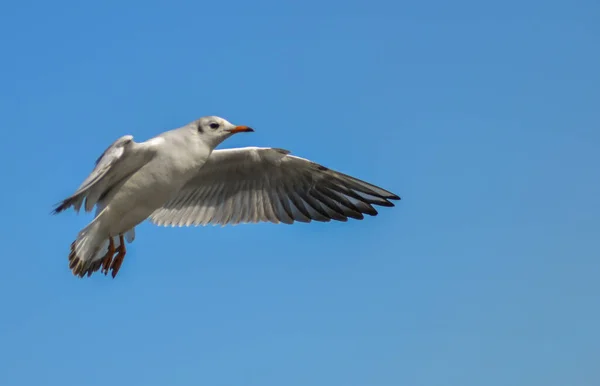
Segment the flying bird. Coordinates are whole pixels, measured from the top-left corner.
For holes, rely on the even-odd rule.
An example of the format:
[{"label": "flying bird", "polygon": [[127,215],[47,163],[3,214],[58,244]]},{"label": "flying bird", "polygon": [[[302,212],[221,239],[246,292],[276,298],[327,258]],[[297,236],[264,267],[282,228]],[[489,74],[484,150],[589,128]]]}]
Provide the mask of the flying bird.
[{"label": "flying bird", "polygon": [[96,208],[94,219],[80,231],[70,248],[69,267],[75,276],[84,277],[98,271],[116,277],[126,254],[125,240],[130,243],[135,239],[135,227],[146,219],[160,226],[188,226],[266,222],[290,224],[300,222],[363,219],[365,214],[373,216],[378,214],[373,205],[392,207],[400,197],[375,185],[327,168],[310,160],[291,155],[289,151],[278,148],[251,147],[215,150],[220,143],[237,133],[255,131],[247,126],[237,126],[220,117],[206,116],[175,129],[164,132],[144,142],[135,142],[132,135],[125,135],[110,145],[96,161],[94,169],[73,194],[55,206],[53,213],[57,214],[72,207],[78,214],[83,206],[86,213]]}]

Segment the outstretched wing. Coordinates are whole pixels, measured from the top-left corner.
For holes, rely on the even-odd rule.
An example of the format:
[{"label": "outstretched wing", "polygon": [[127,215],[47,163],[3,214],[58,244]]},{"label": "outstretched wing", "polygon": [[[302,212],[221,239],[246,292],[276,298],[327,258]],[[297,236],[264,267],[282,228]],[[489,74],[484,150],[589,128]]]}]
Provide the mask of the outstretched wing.
[{"label": "outstretched wing", "polygon": [[282,149],[249,147],[237,149],[215,150],[196,176],[184,186],[178,194],[150,216],[151,222],[160,225],[182,226],[214,224],[233,224],[255,222],[291,223],[295,221],[306,222],[313,220],[326,222],[332,220],[345,221],[349,218],[364,219],[363,214],[377,215],[374,205],[395,206],[388,200],[400,200],[398,196],[386,190],[355,178],[327,168],[306,159],[290,155],[288,151]]},{"label": "outstretched wing", "polygon": [[73,206],[78,213],[85,200],[85,212],[91,211],[98,201],[116,184],[137,170],[146,163],[149,159],[147,152],[134,142],[132,135],[127,135],[118,139],[107,148],[100,157],[96,160],[95,167],[88,177],[84,180],[75,193],[58,204],[52,213],[57,214]]}]

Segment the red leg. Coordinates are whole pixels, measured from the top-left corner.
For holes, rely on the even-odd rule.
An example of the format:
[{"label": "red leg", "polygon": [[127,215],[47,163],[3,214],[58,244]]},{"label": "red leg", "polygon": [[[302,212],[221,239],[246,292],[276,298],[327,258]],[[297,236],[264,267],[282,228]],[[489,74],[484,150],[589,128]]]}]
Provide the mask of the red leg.
[{"label": "red leg", "polygon": [[117,274],[123,262],[126,252],[125,243],[124,238],[122,234],[119,235],[120,244],[118,248],[116,248],[116,250],[117,254],[112,262],[110,267],[112,270],[112,277],[114,278]]}]

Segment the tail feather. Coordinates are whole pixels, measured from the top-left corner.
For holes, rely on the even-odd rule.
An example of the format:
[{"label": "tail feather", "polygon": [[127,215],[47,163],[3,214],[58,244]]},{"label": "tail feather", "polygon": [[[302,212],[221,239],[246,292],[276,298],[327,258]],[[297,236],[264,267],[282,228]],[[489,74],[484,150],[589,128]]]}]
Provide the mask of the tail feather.
[{"label": "tail feather", "polygon": [[101,260],[95,260],[98,251],[101,247],[104,241],[98,233],[96,229],[96,223],[93,222],[81,231],[80,231],[76,239],[71,245],[69,257],[69,267],[72,271],[74,275],[82,277],[87,274],[89,275],[100,268]]},{"label": "tail feather", "polygon": [[[75,276],[83,277],[87,275],[88,277],[101,268],[106,257],[109,251],[109,244],[110,238],[103,238],[96,229],[93,228],[93,221],[89,226],[83,229],[79,234],[77,238],[71,245],[71,250],[69,256],[69,267]],[[126,232],[124,236],[127,243],[131,243],[135,238],[135,227]],[[120,240],[119,236],[112,236],[114,249],[120,248]],[[109,261],[113,258],[110,256]]]}]

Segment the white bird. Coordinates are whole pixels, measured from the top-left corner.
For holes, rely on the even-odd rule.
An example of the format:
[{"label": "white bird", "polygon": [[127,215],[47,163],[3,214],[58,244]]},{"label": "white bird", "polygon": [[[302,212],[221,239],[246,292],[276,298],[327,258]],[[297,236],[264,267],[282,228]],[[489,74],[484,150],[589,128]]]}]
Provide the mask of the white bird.
[{"label": "white bird", "polygon": [[296,221],[300,222],[363,219],[363,214],[377,215],[373,205],[394,206],[389,200],[400,200],[398,196],[382,188],[330,169],[306,159],[290,155],[289,151],[283,149],[251,147],[220,150],[213,149],[235,133],[255,131],[247,126],[237,126],[220,117],[206,116],[179,128],[165,132],[144,142],[136,143],[131,135],[123,136],[110,145],[97,160],[94,169],[75,192],[56,206],[53,212],[57,214],[71,207],[78,213],[82,207],[88,213],[96,206],[95,218],[79,234],[71,246],[68,266],[77,277],[89,276],[101,268],[105,276],[110,270],[113,278],[118,273],[126,253],[125,240],[131,243],[135,237],[135,226],[149,218],[152,223],[163,226],[179,226],[267,222],[291,224]]}]

